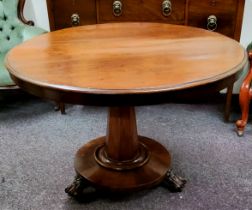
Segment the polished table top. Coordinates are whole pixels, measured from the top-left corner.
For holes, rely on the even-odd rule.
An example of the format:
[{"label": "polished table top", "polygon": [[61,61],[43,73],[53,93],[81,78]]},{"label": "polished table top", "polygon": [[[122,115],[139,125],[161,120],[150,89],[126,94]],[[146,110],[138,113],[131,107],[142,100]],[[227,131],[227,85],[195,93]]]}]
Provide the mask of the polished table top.
[{"label": "polished table top", "polygon": [[240,71],[246,62],[247,58],[243,48],[235,41],[220,34],[197,28],[157,23],[112,23],[71,28],[44,34],[20,45],[9,52],[5,63],[14,80],[19,84],[19,80],[39,86],[66,91],[95,94],[99,93],[106,94],[150,93],[188,88],[220,80]]}]

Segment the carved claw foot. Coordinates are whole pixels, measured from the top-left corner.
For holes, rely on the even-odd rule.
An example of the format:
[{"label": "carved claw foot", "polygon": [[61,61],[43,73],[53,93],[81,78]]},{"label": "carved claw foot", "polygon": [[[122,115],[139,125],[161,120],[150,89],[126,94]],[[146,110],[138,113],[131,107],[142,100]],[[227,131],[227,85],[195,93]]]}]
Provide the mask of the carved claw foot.
[{"label": "carved claw foot", "polygon": [[83,190],[88,187],[89,187],[89,185],[85,179],[79,175],[76,175],[76,176],[72,184],[68,186],[65,190],[65,191],[69,196],[76,197],[81,197],[82,193],[83,195]]},{"label": "carved claw foot", "polygon": [[164,186],[168,188],[171,192],[181,192],[184,187],[186,183],[186,180],[183,178],[174,174],[172,170],[170,169],[167,173],[165,179],[163,181]]}]

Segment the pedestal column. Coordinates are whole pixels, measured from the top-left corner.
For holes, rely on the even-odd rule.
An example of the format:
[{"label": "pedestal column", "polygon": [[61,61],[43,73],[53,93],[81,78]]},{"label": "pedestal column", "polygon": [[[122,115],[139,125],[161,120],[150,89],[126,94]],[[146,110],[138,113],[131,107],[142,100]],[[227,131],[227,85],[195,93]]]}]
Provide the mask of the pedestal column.
[{"label": "pedestal column", "polygon": [[107,130],[106,136],[98,138],[89,142],[80,148],[76,154],[74,164],[77,175],[73,184],[66,188],[66,192],[70,195],[74,196],[82,194],[86,186],[92,186],[96,188],[114,192],[129,192],[149,188],[163,182],[170,185],[170,180],[172,180],[172,187],[181,190],[185,182],[170,172],[170,166],[171,160],[169,152],[160,144],[153,139],[137,135],[137,127],[134,107],[109,107]]}]

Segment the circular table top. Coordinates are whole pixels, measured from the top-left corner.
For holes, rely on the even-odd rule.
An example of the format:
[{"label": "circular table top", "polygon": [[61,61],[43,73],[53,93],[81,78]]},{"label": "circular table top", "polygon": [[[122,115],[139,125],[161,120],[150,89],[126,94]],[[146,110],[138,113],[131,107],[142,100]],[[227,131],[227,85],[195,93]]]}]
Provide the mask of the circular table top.
[{"label": "circular table top", "polygon": [[246,51],[236,41],[217,33],[207,31],[202,29],[190,27],[157,23],[111,23],[70,28],[49,33],[39,36],[20,45],[11,50],[6,57],[5,64],[15,82],[22,87],[31,85],[35,88],[44,88],[60,92],[90,94],[100,94],[104,95],[156,93],[189,88],[214,82],[238,73],[243,68],[247,61]]}]

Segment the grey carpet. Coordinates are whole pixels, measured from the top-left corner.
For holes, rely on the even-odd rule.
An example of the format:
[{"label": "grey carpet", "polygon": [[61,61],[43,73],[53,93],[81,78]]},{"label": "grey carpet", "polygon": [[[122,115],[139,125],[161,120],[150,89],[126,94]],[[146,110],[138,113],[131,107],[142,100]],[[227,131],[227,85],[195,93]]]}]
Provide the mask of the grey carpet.
[{"label": "grey carpet", "polygon": [[[139,134],[154,138],[163,144],[172,153],[173,167],[176,173],[186,178],[188,182],[182,193],[171,193],[163,187],[158,187],[152,190],[141,191],[119,199],[104,197],[88,202],[79,202],[70,198],[64,193],[64,189],[72,180],[74,175],[73,160],[76,149],[89,140],[104,135],[106,128],[106,108],[82,106],[67,106],[67,115],[62,115],[52,110],[53,104],[36,99],[31,99],[24,101],[5,103],[1,100],[0,107],[0,210],[7,210],[37,210],[41,209],[50,210],[71,210],[86,209],[93,210],[97,209],[126,210],[142,209],[147,210],[184,209],[188,210],[207,209],[237,209],[247,210],[252,208],[252,127],[249,123],[244,137],[238,138],[234,130],[234,123],[223,123],[222,104],[196,104],[192,105],[186,104],[171,104],[141,107],[137,107],[138,128]],[[238,112],[234,118],[239,118]]]}]

